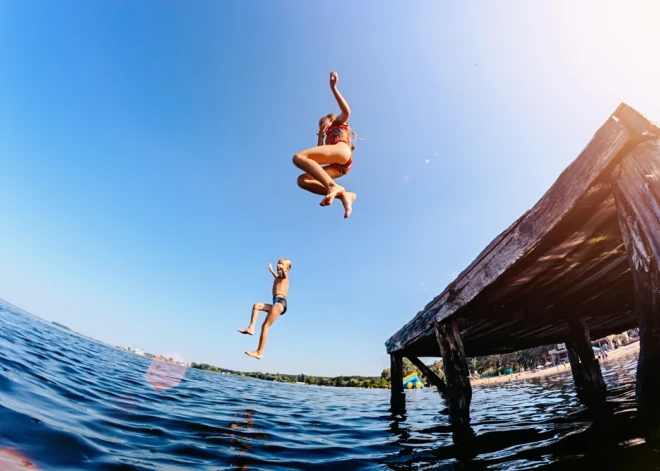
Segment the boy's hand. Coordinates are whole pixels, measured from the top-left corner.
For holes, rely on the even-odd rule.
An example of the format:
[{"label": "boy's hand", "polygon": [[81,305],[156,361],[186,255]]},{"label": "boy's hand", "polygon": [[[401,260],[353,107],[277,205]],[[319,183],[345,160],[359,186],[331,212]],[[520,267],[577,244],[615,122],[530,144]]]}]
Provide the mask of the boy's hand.
[{"label": "boy's hand", "polygon": [[338,81],[338,74],[334,71],[330,73],[330,86],[332,87],[336,86],[336,85]]},{"label": "boy's hand", "polygon": [[269,272],[270,270],[272,273],[273,269],[273,268],[271,264],[272,263],[268,263]]}]

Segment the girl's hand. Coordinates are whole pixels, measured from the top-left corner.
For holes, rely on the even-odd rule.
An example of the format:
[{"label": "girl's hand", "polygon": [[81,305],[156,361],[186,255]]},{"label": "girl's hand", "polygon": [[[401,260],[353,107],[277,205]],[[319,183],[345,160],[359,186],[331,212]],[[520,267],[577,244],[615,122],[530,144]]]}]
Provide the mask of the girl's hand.
[{"label": "girl's hand", "polygon": [[330,86],[332,87],[336,86],[336,85],[338,81],[338,74],[334,71],[330,73]]}]

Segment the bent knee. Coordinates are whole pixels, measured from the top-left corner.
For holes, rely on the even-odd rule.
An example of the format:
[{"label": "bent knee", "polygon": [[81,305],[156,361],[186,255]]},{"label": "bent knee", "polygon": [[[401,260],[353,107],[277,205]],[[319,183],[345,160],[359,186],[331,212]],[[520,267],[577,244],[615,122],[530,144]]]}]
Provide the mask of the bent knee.
[{"label": "bent knee", "polygon": [[298,176],[297,181],[297,185],[300,187],[304,188],[305,186],[309,181],[310,176],[306,174],[301,174],[303,175]]},{"label": "bent knee", "polygon": [[253,309],[255,310],[259,310],[259,311],[263,310],[265,306],[264,303],[256,303],[253,305]]},{"label": "bent knee", "polygon": [[302,153],[297,153],[293,155],[292,162],[295,164],[293,165],[297,165],[305,159],[307,157]]}]

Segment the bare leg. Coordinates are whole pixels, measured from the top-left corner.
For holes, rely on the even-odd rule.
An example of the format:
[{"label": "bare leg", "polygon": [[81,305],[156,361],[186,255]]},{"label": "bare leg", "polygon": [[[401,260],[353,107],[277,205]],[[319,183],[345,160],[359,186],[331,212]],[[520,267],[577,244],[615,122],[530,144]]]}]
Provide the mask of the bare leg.
[{"label": "bare leg", "polygon": [[[312,177],[306,174],[299,176],[298,185],[302,188],[315,194],[324,195],[326,191],[322,184],[312,179]],[[352,205],[357,197],[356,193],[344,191],[336,196],[341,201],[345,211],[344,218],[348,218],[352,212]],[[328,206],[325,199],[321,201],[321,206]]]},{"label": "bare leg", "polygon": [[[327,190],[323,185],[308,174],[303,174],[298,177],[297,183],[299,187],[317,195],[326,195]],[[341,200],[344,207],[345,213],[344,217],[347,218],[352,214],[352,205],[358,196],[354,193],[345,191],[336,196]],[[337,168],[332,165],[324,166],[323,169],[333,180],[335,180],[344,176]],[[321,202],[321,206],[326,206],[325,199]]]},{"label": "bare leg", "polygon": [[262,327],[258,349],[255,351],[246,351],[245,353],[249,356],[253,357],[257,359],[261,359],[265,345],[267,341],[270,327],[273,322],[279,317],[283,310],[283,306],[279,302],[272,305],[269,313],[266,318]]},{"label": "bare leg", "polygon": [[330,175],[324,169],[320,164],[345,164],[351,158],[351,151],[349,147],[343,143],[333,145],[319,146],[304,150],[294,155],[293,162],[296,166],[312,177],[326,189],[325,196],[321,205],[330,205],[337,196],[344,191],[344,188],[334,182]]},{"label": "bare leg", "polygon": [[314,194],[318,195],[325,196],[328,190],[319,182],[309,175],[307,174],[303,174],[298,178],[297,182],[299,187]]},{"label": "bare leg", "polygon": [[271,304],[259,303],[254,303],[252,310],[251,319],[250,323],[248,327],[244,329],[238,329],[239,333],[253,335],[255,326],[257,321],[258,317],[260,311],[269,312],[272,308]]},{"label": "bare leg", "polygon": [[[303,174],[298,177],[297,182],[299,187],[314,194],[325,196],[327,193],[327,188],[312,176],[308,174]],[[345,175],[332,165],[327,165],[321,168],[333,181],[344,176]]]}]

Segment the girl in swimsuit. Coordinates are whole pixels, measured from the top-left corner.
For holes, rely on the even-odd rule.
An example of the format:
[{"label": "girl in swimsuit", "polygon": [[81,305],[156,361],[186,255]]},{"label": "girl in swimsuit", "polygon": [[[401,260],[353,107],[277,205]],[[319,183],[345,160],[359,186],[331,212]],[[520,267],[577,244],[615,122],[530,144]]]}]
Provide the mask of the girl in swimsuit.
[{"label": "girl in swimsuit", "polygon": [[333,181],[349,173],[352,162],[352,156],[354,148],[351,142],[351,134],[354,134],[347,122],[350,115],[350,108],[337,89],[338,76],[336,72],[330,72],[330,87],[342,111],[340,115],[329,114],[321,118],[319,122],[318,145],[294,154],[293,163],[306,173],[299,176],[297,182],[298,186],[310,192],[324,197],[320,204],[322,206],[330,206],[336,197],[342,202],[345,211],[344,218],[348,218],[352,211],[352,205],[358,196],[354,193],[347,190]]}]

